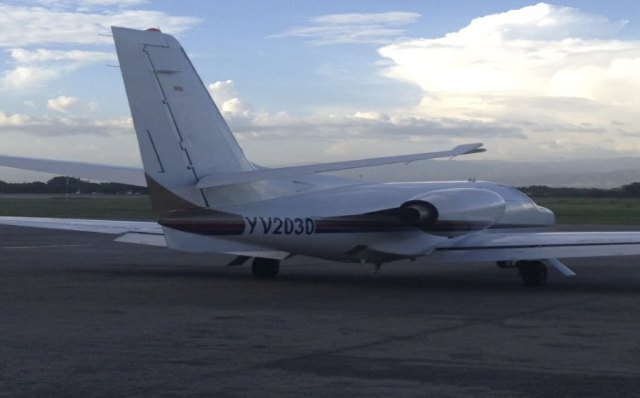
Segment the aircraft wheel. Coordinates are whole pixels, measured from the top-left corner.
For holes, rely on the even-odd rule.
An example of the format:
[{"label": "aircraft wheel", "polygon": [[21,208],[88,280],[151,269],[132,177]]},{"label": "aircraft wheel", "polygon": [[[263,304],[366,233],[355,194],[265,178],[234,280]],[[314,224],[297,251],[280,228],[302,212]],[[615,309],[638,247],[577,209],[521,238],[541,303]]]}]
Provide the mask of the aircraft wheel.
[{"label": "aircraft wheel", "polygon": [[519,273],[525,286],[539,286],[545,284],[547,280],[547,269],[544,263],[537,261],[519,261],[517,265],[519,269]]},{"label": "aircraft wheel", "polygon": [[279,269],[279,260],[263,258],[255,258],[252,263],[252,272],[254,277],[263,278],[274,278],[278,275]]}]

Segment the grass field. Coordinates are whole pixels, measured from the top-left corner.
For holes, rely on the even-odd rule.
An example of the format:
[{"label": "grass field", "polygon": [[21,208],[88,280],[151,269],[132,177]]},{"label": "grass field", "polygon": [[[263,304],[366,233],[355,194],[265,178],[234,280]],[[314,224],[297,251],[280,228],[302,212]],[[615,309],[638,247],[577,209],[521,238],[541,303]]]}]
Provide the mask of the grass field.
[{"label": "grass field", "polygon": [[551,209],[556,215],[558,224],[636,224],[640,225],[640,199],[625,198],[621,199],[599,198],[539,198],[534,200],[540,205]]},{"label": "grass field", "polygon": [[[79,218],[154,220],[155,216],[151,210],[149,198],[145,195],[72,195],[68,197],[52,195],[0,195],[0,216],[54,217]],[[540,198],[535,201],[540,205],[549,208],[556,214],[558,224],[640,224],[640,199],[562,198]]]},{"label": "grass field", "polygon": [[7,216],[48,217],[78,218],[151,220],[155,219],[148,196],[144,195],[72,195],[68,197],[55,195],[14,195],[0,195],[0,215]]}]

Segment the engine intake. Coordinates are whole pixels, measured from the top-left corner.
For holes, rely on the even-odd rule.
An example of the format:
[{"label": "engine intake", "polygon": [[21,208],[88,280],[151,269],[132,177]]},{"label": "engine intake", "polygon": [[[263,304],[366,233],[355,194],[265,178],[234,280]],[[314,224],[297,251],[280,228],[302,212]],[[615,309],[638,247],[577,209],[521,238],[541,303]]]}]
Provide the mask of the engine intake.
[{"label": "engine intake", "polygon": [[438,219],[438,211],[435,206],[428,202],[417,200],[405,202],[400,208],[398,215],[401,221],[418,226],[423,226],[435,224]]}]

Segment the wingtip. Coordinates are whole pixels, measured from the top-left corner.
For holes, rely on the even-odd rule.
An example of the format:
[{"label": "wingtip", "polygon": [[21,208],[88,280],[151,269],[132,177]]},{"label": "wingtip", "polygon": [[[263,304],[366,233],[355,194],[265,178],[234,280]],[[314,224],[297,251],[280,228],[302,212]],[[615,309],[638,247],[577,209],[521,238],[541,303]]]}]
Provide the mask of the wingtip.
[{"label": "wingtip", "polygon": [[469,154],[474,153],[485,152],[486,150],[487,149],[483,148],[482,149],[483,143],[475,143],[471,144],[467,144],[459,145],[452,150],[461,154]]}]

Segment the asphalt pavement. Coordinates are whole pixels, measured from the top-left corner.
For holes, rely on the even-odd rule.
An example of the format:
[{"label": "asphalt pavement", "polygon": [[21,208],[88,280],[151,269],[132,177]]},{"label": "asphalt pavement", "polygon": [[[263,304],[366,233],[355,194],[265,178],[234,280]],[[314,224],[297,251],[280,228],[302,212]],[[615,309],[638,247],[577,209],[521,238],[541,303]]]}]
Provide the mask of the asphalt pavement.
[{"label": "asphalt pavement", "polygon": [[0,229],[0,396],[139,397],[207,396],[224,397],[428,396],[449,397],[640,397],[640,256],[566,261],[579,275],[569,279],[551,271],[548,285],[537,288],[523,288],[515,270],[498,269],[494,264],[429,265],[422,261],[391,264],[374,274],[372,266],[332,263],[296,257],[281,265],[281,275],[275,280],[254,280],[248,266],[224,267],[233,257],[185,254],[158,248],[116,243],[106,235],[7,227]]}]

